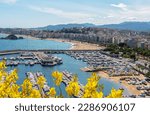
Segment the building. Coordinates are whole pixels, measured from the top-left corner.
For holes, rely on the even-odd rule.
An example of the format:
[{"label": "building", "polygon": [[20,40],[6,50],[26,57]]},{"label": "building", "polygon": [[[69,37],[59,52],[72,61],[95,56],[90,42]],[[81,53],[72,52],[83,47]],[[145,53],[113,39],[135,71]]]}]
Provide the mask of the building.
[{"label": "building", "polygon": [[138,47],[137,46],[137,42],[138,43],[136,39],[132,38],[130,40],[129,38],[126,42],[128,43],[126,43],[129,47],[134,48]]}]

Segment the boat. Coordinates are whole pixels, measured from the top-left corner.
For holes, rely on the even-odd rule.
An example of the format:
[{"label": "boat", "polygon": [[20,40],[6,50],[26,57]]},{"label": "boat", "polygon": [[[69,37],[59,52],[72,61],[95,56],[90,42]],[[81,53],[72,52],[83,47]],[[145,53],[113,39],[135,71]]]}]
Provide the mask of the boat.
[{"label": "boat", "polygon": [[33,66],[35,64],[32,60],[30,63],[29,61],[30,66]]},{"label": "boat", "polygon": [[40,64],[43,66],[54,66],[58,64],[55,62],[50,62],[44,63],[44,62]]},{"label": "boat", "polygon": [[25,62],[25,66],[28,66],[28,62]]}]

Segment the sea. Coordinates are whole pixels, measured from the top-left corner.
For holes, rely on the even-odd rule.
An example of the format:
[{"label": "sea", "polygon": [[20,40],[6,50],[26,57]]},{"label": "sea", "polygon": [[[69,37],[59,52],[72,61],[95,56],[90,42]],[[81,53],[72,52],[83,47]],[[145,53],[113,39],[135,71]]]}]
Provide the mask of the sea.
[{"label": "sea", "polygon": [[[60,92],[59,88],[55,86],[54,81],[51,75],[52,72],[57,70],[60,71],[65,71],[65,70],[78,75],[79,82],[85,85],[87,81],[87,78],[90,77],[91,73],[84,72],[79,69],[87,66],[86,62],[80,61],[82,60],[77,60],[67,55],[63,54],[56,54],[54,55],[63,59],[63,63],[64,64],[51,67],[44,67],[38,64],[33,66],[17,65],[19,66],[13,67],[9,67],[8,66],[7,71],[13,70],[11,69],[17,68],[18,70],[19,79],[18,79],[17,83],[20,84],[21,84],[26,77],[26,74],[24,73],[31,72],[42,72],[45,76],[50,87],[56,87],[57,93],[58,95]],[[67,49],[71,48],[72,45],[69,43],[52,41],[50,40],[41,40],[37,39],[25,38],[26,39],[14,40],[8,40],[0,39],[0,51],[7,50],[16,50],[20,49],[29,50],[48,49]],[[104,95],[108,95],[112,88],[119,89],[119,88],[123,88],[125,89],[124,94],[127,95],[129,94],[128,90],[123,86],[119,83],[116,83],[105,78],[101,78],[100,83],[104,85],[104,90],[103,88]],[[61,89],[64,96],[65,97],[67,97],[67,95],[65,91],[65,86],[62,82],[61,87]],[[5,34],[0,34],[0,38],[8,36]],[[13,57],[16,55],[10,55]],[[0,58],[4,58],[4,57],[1,56],[0,57]],[[10,57],[8,56],[4,56],[7,57]]]}]

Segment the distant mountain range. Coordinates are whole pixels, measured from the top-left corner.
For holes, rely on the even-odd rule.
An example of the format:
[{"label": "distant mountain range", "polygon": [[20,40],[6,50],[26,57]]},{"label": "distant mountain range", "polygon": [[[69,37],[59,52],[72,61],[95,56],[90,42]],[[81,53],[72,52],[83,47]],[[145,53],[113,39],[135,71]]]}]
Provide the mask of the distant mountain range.
[{"label": "distant mountain range", "polygon": [[116,24],[102,25],[98,27],[110,28],[115,29],[127,30],[142,31],[150,31],[150,22],[122,22],[124,23]]},{"label": "distant mountain range", "polygon": [[78,27],[76,28],[89,27],[96,27],[96,25],[89,23],[84,23],[82,24],[64,24],[54,25],[50,25],[43,27],[33,28],[31,29],[42,30],[60,30],[64,28],[71,28]]},{"label": "distant mountain range", "polygon": [[78,27],[76,28],[90,27],[105,28],[118,29],[122,30],[126,30],[141,31],[149,31],[150,33],[150,22],[122,22],[124,23],[116,24],[100,25],[95,25],[90,23],[76,24],[67,24],[53,25],[49,25],[45,27],[32,28],[32,29],[39,30],[60,30],[64,28],[69,28]]}]

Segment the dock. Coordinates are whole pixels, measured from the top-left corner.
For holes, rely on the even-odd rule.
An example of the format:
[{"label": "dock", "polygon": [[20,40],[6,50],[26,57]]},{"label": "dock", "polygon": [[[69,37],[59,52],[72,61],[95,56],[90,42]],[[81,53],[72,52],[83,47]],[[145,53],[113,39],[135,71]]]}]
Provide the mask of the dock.
[{"label": "dock", "polygon": [[[39,90],[40,90],[40,87],[37,83],[37,81],[38,77],[43,76],[45,76],[40,72],[35,73],[29,72],[26,73],[27,77],[28,79],[29,77],[29,81],[30,80],[32,84],[34,89]],[[63,73],[63,81],[62,81],[65,85],[66,87],[69,83],[70,82],[71,82],[73,78],[73,75],[70,73],[66,71],[61,72]],[[45,97],[47,95],[47,91],[48,93],[50,88],[47,84],[47,81],[46,83],[45,81],[44,86],[42,89],[41,93],[42,97]],[[84,86],[79,82],[80,87],[79,96],[78,94],[77,98],[81,98],[83,96],[84,92]]]},{"label": "dock", "polygon": [[[30,80],[32,84],[34,89],[39,90],[40,90],[40,87],[37,83],[38,76],[39,77],[44,75],[40,72],[35,73],[29,72],[25,73],[27,74],[27,78],[29,78],[29,80]],[[50,88],[47,84],[47,81],[46,83],[45,81],[44,86],[41,91],[42,98],[43,97],[47,95],[47,91],[48,93]]]},{"label": "dock", "polygon": [[48,54],[47,54],[43,52],[20,52],[20,53],[14,56],[14,55],[11,57],[1,57],[0,60],[6,60],[6,65],[9,66],[16,66],[21,65],[32,66],[36,64],[39,64],[43,66],[53,66],[63,64],[63,62],[61,58]]},{"label": "dock", "polygon": [[[70,82],[71,82],[73,78],[73,75],[70,73],[66,71],[61,72],[63,73],[63,82],[65,85],[66,87],[69,83]],[[79,93],[77,97],[77,98],[81,98],[83,96],[84,92],[84,87],[79,81],[80,89]]]},{"label": "dock", "polygon": [[82,71],[87,72],[91,72],[104,71],[109,69],[113,69],[110,67],[84,67],[86,68],[81,68]]},{"label": "dock", "polygon": [[53,66],[58,65],[63,63],[61,58],[55,57],[51,55],[49,55],[43,52],[35,52],[33,53],[35,57],[38,61],[38,63],[39,61],[41,65],[44,66]]}]

